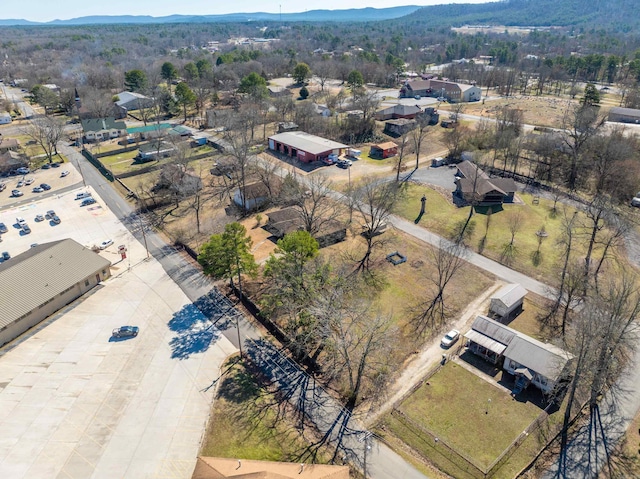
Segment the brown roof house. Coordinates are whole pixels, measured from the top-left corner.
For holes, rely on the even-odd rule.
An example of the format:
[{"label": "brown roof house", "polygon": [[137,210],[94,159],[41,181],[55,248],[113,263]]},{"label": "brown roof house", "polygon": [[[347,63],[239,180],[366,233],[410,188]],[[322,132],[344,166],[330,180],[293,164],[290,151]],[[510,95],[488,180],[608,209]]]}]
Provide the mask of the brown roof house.
[{"label": "brown roof house", "polygon": [[27,158],[13,151],[10,150],[0,154],[0,174],[5,174],[11,171],[21,167],[28,167],[28,162]]},{"label": "brown roof house", "polygon": [[484,205],[508,203],[513,201],[517,187],[514,181],[508,178],[492,178],[476,165],[470,161],[466,160],[457,165],[458,169],[456,175],[456,189],[455,194],[466,202]]},{"label": "brown roof house", "polygon": [[253,460],[206,457],[198,457],[192,479],[224,479],[228,478],[243,479],[349,479],[349,466],[290,463]]},{"label": "brown roof house", "polygon": [[[299,210],[293,207],[290,207],[268,213],[268,222],[263,228],[278,239],[289,233],[306,229]],[[343,241],[346,237],[346,228],[344,224],[334,220],[328,220],[320,226],[318,233],[313,234],[320,247],[325,247]]]},{"label": "brown roof house", "polygon": [[375,119],[381,121],[392,119],[398,119],[400,118],[411,119],[415,118],[418,114],[422,113],[422,109],[416,105],[412,105],[396,104],[396,105],[389,107],[380,110],[375,113]]},{"label": "brown roof house", "polygon": [[18,140],[13,138],[0,138],[0,153],[4,153],[8,151],[16,151],[20,148],[20,144]]},{"label": "brown roof house", "polygon": [[401,97],[425,96],[443,98],[450,101],[457,102],[464,102],[479,101],[481,98],[481,89],[474,85],[453,82],[444,80],[429,79],[427,80],[419,80],[408,82],[401,88],[400,93]]},{"label": "brown roof house", "polygon": [[384,142],[376,145],[372,145],[370,149],[370,157],[374,158],[383,159],[392,157],[396,155],[398,146],[392,142]]}]

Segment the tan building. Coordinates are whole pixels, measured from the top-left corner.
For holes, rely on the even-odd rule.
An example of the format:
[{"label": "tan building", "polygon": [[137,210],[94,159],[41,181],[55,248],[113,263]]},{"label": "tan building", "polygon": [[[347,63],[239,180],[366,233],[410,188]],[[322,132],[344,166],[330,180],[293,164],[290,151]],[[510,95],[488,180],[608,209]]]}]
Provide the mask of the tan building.
[{"label": "tan building", "polygon": [[87,292],[110,276],[110,261],[71,239],[66,239],[35,246],[24,253],[0,263],[0,338],[0,345],[7,343]]},{"label": "tan building", "polygon": [[345,466],[310,464],[291,463],[251,460],[206,457],[199,457],[193,474],[192,479],[224,479],[228,478],[243,479],[255,478],[266,479],[349,479],[349,467]]}]

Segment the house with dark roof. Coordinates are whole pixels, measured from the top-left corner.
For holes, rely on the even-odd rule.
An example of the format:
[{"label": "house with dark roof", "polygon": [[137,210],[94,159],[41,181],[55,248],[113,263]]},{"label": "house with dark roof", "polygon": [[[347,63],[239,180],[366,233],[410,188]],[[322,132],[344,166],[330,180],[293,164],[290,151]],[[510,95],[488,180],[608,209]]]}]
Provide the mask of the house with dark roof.
[{"label": "house with dark roof", "polygon": [[411,105],[397,104],[390,107],[385,108],[376,112],[375,115],[375,119],[379,121],[383,121],[391,119],[397,119],[402,118],[407,119],[411,119],[415,118],[418,114],[422,113],[422,109],[416,105]]},{"label": "house with dark roof", "polygon": [[509,203],[513,201],[517,187],[515,181],[509,178],[492,178],[476,165],[470,161],[466,160],[458,164],[455,182],[456,186],[455,194],[466,202],[481,205],[501,204],[505,202]]},{"label": "house with dark roof", "polygon": [[225,479],[229,478],[240,479],[349,479],[349,466],[294,463],[241,459],[218,458],[212,457],[198,457],[192,479]]},{"label": "house with dark roof", "polygon": [[496,365],[501,367],[508,373],[516,377],[513,393],[517,394],[531,384],[538,388],[545,394],[550,394],[558,383],[566,376],[566,369],[573,356],[568,352],[554,345],[539,341],[494,320],[485,316],[477,316],[473,323],[471,328],[464,336],[468,341],[467,347],[469,351]]},{"label": "house with dark roof", "polygon": [[82,119],[81,122],[86,141],[102,141],[128,135],[125,122],[121,121],[116,121],[114,117],[107,117],[105,118]]},{"label": "house with dark roof", "polygon": [[0,341],[0,345],[7,343],[37,324],[66,305],[77,299],[110,276],[111,262],[89,249],[71,239],[65,239],[35,246],[24,252],[0,264]]},{"label": "house with dark roof", "polygon": [[[299,210],[293,207],[290,207],[267,213],[268,221],[263,228],[270,233],[276,238],[280,239],[287,234],[305,229],[304,221]],[[329,220],[322,224],[318,232],[312,236],[317,240],[320,247],[325,247],[343,241],[346,237],[346,227],[342,222]]]},{"label": "house with dark roof", "polygon": [[416,120],[399,118],[401,119],[389,120],[385,121],[385,126],[383,132],[384,133],[390,136],[397,137],[401,136],[414,129],[418,126]]}]

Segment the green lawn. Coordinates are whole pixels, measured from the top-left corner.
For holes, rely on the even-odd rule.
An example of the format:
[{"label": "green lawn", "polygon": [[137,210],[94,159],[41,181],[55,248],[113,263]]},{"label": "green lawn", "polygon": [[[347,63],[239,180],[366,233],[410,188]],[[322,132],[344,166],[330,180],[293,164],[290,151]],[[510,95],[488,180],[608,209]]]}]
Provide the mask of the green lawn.
[{"label": "green lawn", "polygon": [[[276,418],[277,407],[272,406],[274,398],[254,375],[240,363],[232,366],[218,387],[218,394],[211,414],[208,429],[199,455],[207,456],[276,461],[310,461],[310,456],[306,452],[308,444],[294,427],[288,421],[286,417]],[[327,457],[322,450],[316,458],[316,462],[324,462]],[[225,367],[233,363],[236,359],[231,359]]]},{"label": "green lawn", "polygon": [[[533,196],[519,193],[517,197],[523,200],[525,204],[507,204],[494,208],[489,215],[486,207],[475,208],[472,219],[474,231],[467,243],[473,250],[535,278],[553,284],[557,278],[556,267],[561,254],[561,248],[556,244],[561,235],[561,205],[557,215],[552,214],[553,202],[541,199],[538,205],[532,205]],[[429,230],[446,237],[451,237],[456,225],[466,220],[469,214],[470,206],[459,208],[452,204],[450,192],[444,193],[425,185],[409,184],[405,199],[397,206],[395,213],[414,222],[420,210],[420,199],[423,194],[427,197],[426,212],[420,220],[419,224]],[[522,215],[521,227],[515,236],[515,250],[512,255],[504,255],[505,245],[510,242],[511,236],[509,229],[510,216],[515,214]],[[537,262],[534,255],[538,247],[538,237],[535,233],[544,227],[548,236],[543,240]],[[577,257],[583,253],[585,247],[583,235],[581,243],[576,244],[574,249]],[[597,248],[594,252],[594,258],[600,257]],[[489,227],[484,240],[487,222],[489,216]],[[575,211],[569,208],[569,216]],[[582,219],[584,215],[580,213],[578,219]]]},{"label": "green lawn", "polygon": [[[399,409],[414,423],[431,431],[442,441],[473,460],[479,467],[487,468],[542,411],[534,404],[517,402],[505,391],[496,387],[454,363],[448,363],[445,367],[402,403]],[[468,477],[457,469],[464,463],[450,455],[444,455],[438,451],[439,445],[434,443],[429,437],[410,427],[391,415],[386,418],[384,422],[387,427],[404,442],[434,462],[441,468],[455,477]]]}]

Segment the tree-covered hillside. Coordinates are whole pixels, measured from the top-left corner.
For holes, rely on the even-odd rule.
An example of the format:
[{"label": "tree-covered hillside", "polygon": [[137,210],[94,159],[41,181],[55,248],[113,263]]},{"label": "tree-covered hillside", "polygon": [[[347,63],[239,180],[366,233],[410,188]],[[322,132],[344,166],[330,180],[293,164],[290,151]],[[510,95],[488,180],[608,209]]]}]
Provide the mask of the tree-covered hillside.
[{"label": "tree-covered hillside", "polygon": [[402,19],[431,26],[444,25],[485,24],[535,26],[575,26],[598,29],[603,28],[629,32],[640,25],[639,2],[635,0],[593,0],[586,2],[582,0],[507,0],[482,4],[450,4],[425,7]]}]

